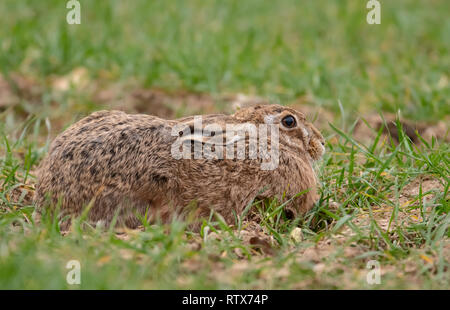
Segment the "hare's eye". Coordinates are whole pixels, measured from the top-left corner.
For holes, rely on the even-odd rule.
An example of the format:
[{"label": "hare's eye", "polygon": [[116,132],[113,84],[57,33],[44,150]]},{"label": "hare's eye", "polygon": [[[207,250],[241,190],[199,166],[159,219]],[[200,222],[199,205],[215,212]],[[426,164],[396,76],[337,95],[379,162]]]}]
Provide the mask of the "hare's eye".
[{"label": "hare's eye", "polygon": [[296,126],[296,122],[295,118],[291,115],[288,115],[282,119],[282,123],[285,127],[290,128],[292,128]]}]

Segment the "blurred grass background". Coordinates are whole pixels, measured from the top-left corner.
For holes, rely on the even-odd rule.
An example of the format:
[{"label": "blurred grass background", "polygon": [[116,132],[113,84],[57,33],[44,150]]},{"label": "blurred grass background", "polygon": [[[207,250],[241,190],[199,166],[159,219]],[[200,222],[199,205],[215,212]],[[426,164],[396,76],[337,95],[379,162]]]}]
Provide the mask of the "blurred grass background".
[{"label": "blurred grass background", "polygon": [[44,79],[51,74],[62,75],[78,67],[86,67],[94,78],[108,71],[108,78],[117,81],[135,78],[141,86],[212,93],[239,92],[275,97],[282,102],[305,96],[314,104],[338,111],[337,99],[350,111],[364,111],[378,109],[395,112],[399,109],[409,118],[432,121],[450,114],[448,74],[450,66],[450,2],[446,0],[416,1],[411,0],[381,1],[381,25],[369,25],[366,21],[366,1],[301,1],[287,0],[275,1],[202,1],[198,0],[182,1],[135,0],[131,1],[81,1],[81,25],[67,25],[65,1],[4,0],[0,4],[0,67],[3,73],[18,72]]}]

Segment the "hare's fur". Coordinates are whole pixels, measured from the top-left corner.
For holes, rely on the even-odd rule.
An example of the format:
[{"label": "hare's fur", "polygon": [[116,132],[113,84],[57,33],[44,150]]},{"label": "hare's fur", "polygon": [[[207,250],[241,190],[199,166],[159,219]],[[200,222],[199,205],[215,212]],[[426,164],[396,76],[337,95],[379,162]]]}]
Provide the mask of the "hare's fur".
[{"label": "hare's fur", "polygon": [[63,215],[80,215],[85,207],[90,205],[88,219],[92,222],[104,221],[108,225],[117,213],[119,223],[133,228],[141,223],[136,215],[152,217],[159,216],[165,221],[176,215],[185,216],[192,211],[196,218],[208,216],[213,208],[230,224],[253,199],[276,197],[281,201],[290,199],[300,192],[308,191],[290,201],[286,207],[295,215],[311,209],[317,198],[316,189],[316,177],[311,163],[323,155],[323,139],[319,131],[298,111],[278,105],[259,105],[243,109],[232,115],[215,115],[203,116],[204,123],[235,124],[244,123],[263,124],[269,115],[271,122],[279,123],[284,115],[294,115],[297,121],[296,128],[287,129],[280,126],[279,141],[279,166],[273,170],[261,170],[260,159],[233,160],[229,159],[175,159],[171,154],[171,146],[178,137],[172,135],[172,129],[176,124],[193,122],[193,116],[175,120],[166,120],[147,115],[131,115],[118,111],[102,111],[96,112],[74,124],[58,136],[51,145],[48,156],[43,160],[38,171],[38,182],[34,199],[38,208],[59,206]]}]

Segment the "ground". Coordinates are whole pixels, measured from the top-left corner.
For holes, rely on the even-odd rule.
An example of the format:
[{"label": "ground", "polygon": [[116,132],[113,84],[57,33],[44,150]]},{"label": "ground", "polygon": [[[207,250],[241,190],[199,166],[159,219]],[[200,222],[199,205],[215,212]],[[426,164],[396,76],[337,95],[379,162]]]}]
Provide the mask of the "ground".
[{"label": "ground", "polygon": [[[161,1],[81,1],[81,25],[68,25],[65,18],[68,10],[61,1],[51,0],[44,2],[7,0],[0,3],[0,288],[55,289],[165,289],[181,288],[328,289],[418,289],[450,289],[449,141],[450,103],[449,71],[450,65],[450,4],[447,0],[421,1],[383,1],[381,25],[366,24],[366,1]],[[327,152],[316,168],[320,181],[320,198],[311,212],[293,221],[288,221],[276,200],[257,202],[233,225],[226,225],[217,216],[205,221],[200,233],[191,232],[184,222],[144,225],[137,230],[89,228],[79,218],[70,231],[60,231],[55,217],[44,215],[38,222],[33,216],[32,197],[36,180],[34,170],[47,152],[50,141],[69,125],[97,109],[118,109],[133,113],[148,113],[171,119],[186,115],[220,112],[230,113],[236,105],[256,103],[287,104],[302,111],[325,135]],[[81,263],[81,284],[68,285],[66,265],[72,259]],[[377,261],[381,273],[379,285],[368,280],[368,261]]]}]

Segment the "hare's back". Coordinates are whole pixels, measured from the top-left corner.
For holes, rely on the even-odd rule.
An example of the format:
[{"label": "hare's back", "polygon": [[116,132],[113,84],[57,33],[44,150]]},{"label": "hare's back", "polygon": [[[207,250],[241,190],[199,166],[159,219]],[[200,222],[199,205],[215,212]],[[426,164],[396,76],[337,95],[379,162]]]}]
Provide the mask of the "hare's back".
[{"label": "hare's back", "polygon": [[102,111],[96,112],[74,124],[56,138],[53,142],[48,156],[45,160],[47,164],[47,174],[65,176],[66,181],[85,182],[100,182],[119,178],[121,182],[130,182],[137,177],[131,178],[132,174],[136,176],[148,169],[159,166],[163,167],[167,165],[167,158],[170,151],[171,128],[158,118],[145,115],[131,115],[118,111]]}]

